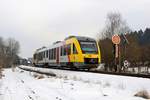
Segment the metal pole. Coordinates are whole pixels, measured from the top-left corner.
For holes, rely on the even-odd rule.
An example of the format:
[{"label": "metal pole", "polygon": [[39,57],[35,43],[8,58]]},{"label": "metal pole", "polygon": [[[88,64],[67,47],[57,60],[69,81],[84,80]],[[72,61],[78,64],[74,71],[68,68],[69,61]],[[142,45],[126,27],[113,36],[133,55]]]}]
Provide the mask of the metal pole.
[{"label": "metal pole", "polygon": [[115,44],[115,60],[116,70],[118,73],[118,64],[119,52],[119,48],[118,44]]},{"label": "metal pole", "polygon": [[118,54],[119,60],[118,58],[119,62],[119,72],[121,69],[121,49],[120,44],[118,50]]}]

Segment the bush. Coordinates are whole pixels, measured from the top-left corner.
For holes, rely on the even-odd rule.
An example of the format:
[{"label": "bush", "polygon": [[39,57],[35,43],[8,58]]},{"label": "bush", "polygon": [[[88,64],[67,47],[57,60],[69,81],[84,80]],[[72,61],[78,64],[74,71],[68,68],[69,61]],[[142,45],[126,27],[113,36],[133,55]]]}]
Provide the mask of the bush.
[{"label": "bush", "polygon": [[138,92],[133,96],[141,97],[146,99],[150,99],[150,95],[146,90],[142,90]]}]

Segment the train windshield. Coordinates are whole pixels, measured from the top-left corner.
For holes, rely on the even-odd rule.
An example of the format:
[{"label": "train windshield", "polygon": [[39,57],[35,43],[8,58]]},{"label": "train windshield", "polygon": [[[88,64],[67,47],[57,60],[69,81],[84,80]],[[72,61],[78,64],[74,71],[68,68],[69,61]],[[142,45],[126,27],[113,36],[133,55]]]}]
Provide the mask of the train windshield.
[{"label": "train windshield", "polygon": [[96,54],[98,50],[97,51],[97,47],[96,42],[80,42],[81,48],[83,53],[86,54]]}]

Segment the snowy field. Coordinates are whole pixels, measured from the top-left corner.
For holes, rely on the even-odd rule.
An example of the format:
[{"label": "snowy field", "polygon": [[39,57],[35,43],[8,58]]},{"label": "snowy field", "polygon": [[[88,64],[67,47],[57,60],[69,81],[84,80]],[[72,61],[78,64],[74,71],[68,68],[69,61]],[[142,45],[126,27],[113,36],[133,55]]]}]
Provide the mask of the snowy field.
[{"label": "snowy field", "polygon": [[5,69],[3,72],[4,77],[0,80],[0,100],[146,100],[142,98],[133,96],[137,93],[137,92],[143,90],[150,91],[150,79],[139,78],[120,76],[111,75],[97,74],[80,72],[62,71],[54,70],[49,70],[57,75],[56,77],[42,75],[31,72],[24,71],[18,68],[17,67],[13,73],[11,69]]}]

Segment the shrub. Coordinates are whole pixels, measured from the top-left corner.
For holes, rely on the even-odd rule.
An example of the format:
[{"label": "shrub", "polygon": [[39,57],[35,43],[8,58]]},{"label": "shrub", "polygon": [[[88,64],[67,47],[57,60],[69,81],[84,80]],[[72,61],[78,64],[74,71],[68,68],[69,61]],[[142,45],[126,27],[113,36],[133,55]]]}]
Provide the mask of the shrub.
[{"label": "shrub", "polygon": [[138,92],[133,96],[145,98],[146,99],[150,99],[150,95],[146,90],[142,90]]}]

